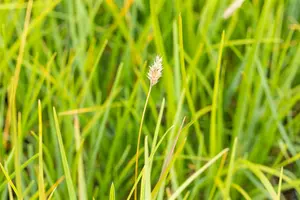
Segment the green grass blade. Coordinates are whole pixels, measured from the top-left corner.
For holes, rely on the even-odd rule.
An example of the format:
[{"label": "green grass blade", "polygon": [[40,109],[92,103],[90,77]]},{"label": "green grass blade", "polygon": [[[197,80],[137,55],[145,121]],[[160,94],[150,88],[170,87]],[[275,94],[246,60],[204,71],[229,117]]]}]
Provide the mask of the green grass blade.
[{"label": "green grass blade", "polygon": [[279,182],[277,196],[277,200],[280,200],[282,186],[282,182],[283,170],[283,166],[281,169]]},{"label": "green grass blade", "polygon": [[14,191],[17,197],[20,198],[18,191],[16,187],[12,181],[9,175],[6,171],[1,163],[0,162],[0,167],[2,171],[10,186]]},{"label": "green grass blade", "polygon": [[227,150],[229,149],[225,149],[222,151],[213,158],[208,162],[201,168],[198,170],[185,181],[172,195],[169,199],[170,200],[174,200],[180,195],[183,190],[187,187],[200,175],[215,162],[222,156],[229,151]]},{"label": "green grass blade", "polygon": [[148,141],[148,136],[146,136],[144,145],[145,143],[144,150],[145,148],[144,154],[145,158],[144,171],[144,182],[145,180],[144,189],[144,196],[145,200],[151,200],[151,182],[150,165],[149,158]]},{"label": "green grass blade", "polygon": [[[161,126],[161,122],[163,115],[164,108],[165,106],[165,99],[163,99],[160,110],[156,126],[153,139],[151,149],[151,154],[155,152],[154,151],[156,146],[159,133],[160,128]],[[151,174],[152,162],[153,161],[150,161],[149,166],[149,171]]]},{"label": "green grass blade", "polygon": [[[94,145],[90,160],[88,164],[88,168],[91,169],[94,167],[96,162],[97,156],[99,152],[100,146],[104,133],[105,128],[109,115],[111,106],[113,99],[113,95],[117,89],[118,83],[119,83],[122,72],[123,67],[123,63],[121,63],[118,68],[118,69],[113,86],[111,92],[110,96],[108,98],[108,105],[104,113],[104,114],[99,130],[98,134],[94,143]],[[91,187],[92,182],[92,178],[93,172],[92,172],[90,173],[89,173],[87,181],[88,181],[88,187]]]},{"label": "green grass blade", "polygon": [[111,185],[110,192],[110,196],[109,200],[115,200],[115,190],[113,182]]},{"label": "green grass blade", "polygon": [[53,106],[53,113],[55,124],[56,132],[59,145],[61,157],[63,165],[64,172],[66,179],[69,196],[70,199],[77,199],[75,190],[72,179],[71,174],[69,167],[67,158],[61,133],[57,116],[56,111],[56,110]]},{"label": "green grass blade", "polygon": [[[272,116],[275,121],[279,131],[289,150],[292,154],[294,157],[297,153],[294,146],[291,141],[283,125],[279,119],[278,111],[277,110],[268,85],[261,63],[256,59],[257,67],[258,72],[261,79],[264,90],[267,97],[267,99],[269,106],[270,107]],[[297,165],[300,166],[300,161],[296,161]]]},{"label": "green grass blade", "polygon": [[83,159],[82,150],[82,145],[80,133],[80,126],[79,119],[77,115],[75,115],[74,118],[74,129],[75,135],[76,149],[78,156],[78,162],[77,166],[78,172],[78,180],[77,178],[78,184],[78,196],[80,200],[84,200],[87,199],[87,195],[86,184]]},{"label": "green grass blade", "polygon": [[43,127],[42,114],[42,109],[41,102],[39,99],[38,103],[38,107],[39,123],[39,159],[39,170],[38,174],[39,178],[38,179],[39,195],[40,199],[46,199],[45,192],[44,175],[43,162],[43,142],[42,138],[43,134],[42,135],[43,130],[42,125]]},{"label": "green grass blade", "polygon": [[237,144],[238,139],[236,138],[235,138],[233,146],[231,155],[229,165],[228,171],[225,184],[225,188],[224,191],[225,189],[224,199],[229,199],[230,197],[230,188],[232,183],[233,175],[234,172],[233,171],[235,163],[235,160]]},{"label": "green grass blade", "polygon": [[245,164],[251,171],[261,182],[268,192],[269,193],[268,195],[273,199],[277,199],[277,195],[272,185],[268,179],[256,165],[251,163],[247,161],[244,161]]},{"label": "green grass blade", "polygon": [[217,127],[217,108],[218,102],[219,86],[221,69],[222,55],[224,45],[225,37],[225,33],[223,30],[222,35],[221,44],[219,49],[218,62],[215,74],[215,78],[213,96],[212,109],[211,113],[210,132],[210,153],[211,157],[217,154],[215,153],[218,152],[220,147],[217,146],[217,137],[216,133]]}]

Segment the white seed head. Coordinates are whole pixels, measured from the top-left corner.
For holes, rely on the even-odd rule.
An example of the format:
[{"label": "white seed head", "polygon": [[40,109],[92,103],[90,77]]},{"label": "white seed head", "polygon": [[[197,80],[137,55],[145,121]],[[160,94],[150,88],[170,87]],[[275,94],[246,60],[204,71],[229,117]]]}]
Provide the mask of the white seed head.
[{"label": "white seed head", "polygon": [[241,7],[245,0],[235,0],[225,11],[223,15],[223,18],[226,19],[230,17],[237,9]]},{"label": "white seed head", "polygon": [[162,62],[162,57],[161,57],[157,55],[154,62],[152,66],[150,66],[150,68],[147,77],[148,75],[148,77],[150,81],[151,86],[155,85],[158,81],[159,79],[162,75],[162,69],[163,71]]}]

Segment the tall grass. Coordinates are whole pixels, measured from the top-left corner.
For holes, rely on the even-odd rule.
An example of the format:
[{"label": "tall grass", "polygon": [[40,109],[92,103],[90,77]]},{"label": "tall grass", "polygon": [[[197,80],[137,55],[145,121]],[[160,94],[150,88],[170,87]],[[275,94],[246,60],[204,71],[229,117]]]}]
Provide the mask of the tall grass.
[{"label": "tall grass", "polygon": [[[211,1],[181,0],[175,1],[155,0],[126,1],[116,0],[41,0],[17,1],[5,0],[0,3],[0,199],[141,199],[287,199],[300,197],[300,148],[299,144],[300,58],[300,2],[296,0],[237,0]],[[149,90],[148,69],[156,55],[162,55],[163,74],[157,85]]]}]

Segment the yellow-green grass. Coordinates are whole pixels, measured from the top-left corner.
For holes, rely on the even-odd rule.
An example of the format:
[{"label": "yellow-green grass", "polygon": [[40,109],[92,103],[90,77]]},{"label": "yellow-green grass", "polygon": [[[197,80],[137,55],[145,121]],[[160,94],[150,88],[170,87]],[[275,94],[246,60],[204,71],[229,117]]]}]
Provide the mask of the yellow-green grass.
[{"label": "yellow-green grass", "polygon": [[[180,0],[176,1],[158,0],[37,0],[21,1],[5,0],[0,3],[0,199],[159,199],[283,199],[290,195],[300,199],[300,103],[300,0],[223,0]],[[149,88],[148,70],[156,55],[162,55],[163,74],[156,85]],[[223,19],[223,13],[235,1],[238,5],[230,17]]]}]

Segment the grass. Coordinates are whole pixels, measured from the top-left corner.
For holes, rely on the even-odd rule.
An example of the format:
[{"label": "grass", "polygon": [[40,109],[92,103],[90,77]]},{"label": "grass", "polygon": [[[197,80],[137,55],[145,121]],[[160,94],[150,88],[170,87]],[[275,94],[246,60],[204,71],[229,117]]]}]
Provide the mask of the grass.
[{"label": "grass", "polygon": [[[159,199],[279,199],[300,198],[300,106],[300,23],[299,0],[246,0],[227,19],[223,18],[224,13],[234,0],[211,1],[119,0],[43,0],[15,1],[0,1],[0,194],[0,199]],[[163,73],[158,83],[149,89],[148,70],[157,54],[163,57]]]}]

